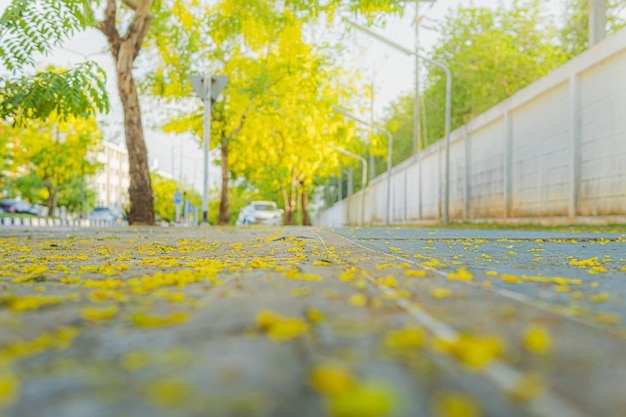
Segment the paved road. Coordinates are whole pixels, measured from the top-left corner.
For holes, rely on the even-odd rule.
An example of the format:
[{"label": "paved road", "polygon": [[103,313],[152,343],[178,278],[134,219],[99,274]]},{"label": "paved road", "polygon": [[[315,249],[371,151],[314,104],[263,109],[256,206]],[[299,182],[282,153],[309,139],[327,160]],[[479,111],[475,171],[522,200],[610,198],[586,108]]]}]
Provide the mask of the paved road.
[{"label": "paved road", "polygon": [[[501,237],[464,231],[373,229],[336,231],[354,242],[329,231],[310,228],[104,229],[15,229],[4,229],[0,242],[0,415],[9,417],[188,416],[305,416],[364,417],[391,416],[476,417],[481,416],[622,417],[626,408],[626,344],[618,292],[623,275],[619,236],[593,237],[575,245],[588,247],[567,254],[588,265],[573,266],[553,248],[575,248],[573,243],[556,243],[534,235]],[[560,278],[578,279],[582,282],[529,280],[531,276],[553,279],[558,269]],[[522,270],[507,262],[516,257],[507,252],[518,252]]]},{"label": "paved road", "polygon": [[485,284],[507,296],[583,319],[590,324],[602,325],[607,330],[623,333],[623,324],[626,320],[626,234],[612,233],[576,233],[533,231],[456,230],[450,229],[367,228],[363,229],[337,229],[337,233],[371,249],[391,254],[436,270],[446,276],[460,268],[465,268],[473,274],[472,283]]}]

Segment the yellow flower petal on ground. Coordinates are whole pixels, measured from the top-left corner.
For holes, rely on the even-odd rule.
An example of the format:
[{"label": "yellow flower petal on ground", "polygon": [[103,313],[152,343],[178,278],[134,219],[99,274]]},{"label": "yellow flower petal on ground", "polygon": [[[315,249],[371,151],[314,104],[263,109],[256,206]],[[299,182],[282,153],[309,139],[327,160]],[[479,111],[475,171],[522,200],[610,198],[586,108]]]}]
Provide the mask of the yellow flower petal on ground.
[{"label": "yellow flower petal on ground", "polygon": [[542,355],[546,354],[550,352],[552,347],[552,341],[550,336],[547,330],[542,326],[535,324],[528,326],[525,332],[524,339],[524,344],[527,350],[533,353],[537,354]]},{"label": "yellow flower petal on ground", "polygon": [[517,284],[521,283],[521,281],[520,277],[516,276],[517,275],[503,274],[501,277],[502,280],[508,283],[517,283]]},{"label": "yellow flower petal on ground", "polygon": [[314,309],[310,308],[312,309],[308,309],[306,313],[308,320],[312,322],[313,323],[318,323],[324,320],[324,315],[321,311]]},{"label": "yellow flower petal on ground", "polygon": [[9,307],[12,312],[17,312],[17,313],[30,310],[36,310],[42,307],[45,307],[53,305],[59,304],[64,300],[60,297],[52,296],[35,295],[27,296],[17,297],[11,300]]},{"label": "yellow flower petal on ground", "polygon": [[140,312],[133,315],[131,319],[132,323],[136,326],[145,328],[156,327],[169,326],[179,324],[184,322],[188,320],[188,313],[184,312],[173,312],[168,315],[164,316],[153,316],[145,314]]},{"label": "yellow flower petal on ground", "polygon": [[542,392],[546,388],[542,380],[538,375],[532,374],[526,374],[519,380],[513,390],[507,393],[516,401],[527,401],[535,397]]},{"label": "yellow flower petal on ground", "polygon": [[603,312],[605,313],[597,313],[594,317],[595,321],[599,323],[610,324],[618,324],[621,320],[621,315],[616,313],[609,313]]},{"label": "yellow flower petal on ground", "polygon": [[608,294],[604,293],[599,293],[601,294],[598,294],[590,295],[588,300],[594,303],[600,303],[608,301],[610,297],[609,296]]},{"label": "yellow flower petal on ground", "polygon": [[92,307],[87,307],[82,309],[81,315],[83,319],[95,321],[102,320],[108,320],[114,317],[119,311],[119,307],[115,305],[113,305],[106,307],[102,308]]},{"label": "yellow flower petal on ground", "polygon": [[393,275],[389,275],[384,277],[376,278],[375,282],[379,285],[382,285],[389,288],[393,288],[397,287],[397,282],[394,276]]},{"label": "yellow flower petal on ground", "polygon": [[352,285],[353,287],[359,289],[363,289],[367,288],[367,281],[363,280],[365,279],[361,279],[357,281],[355,281]]},{"label": "yellow flower petal on ground", "polygon": [[6,373],[0,374],[0,408],[11,404],[17,400],[19,392],[20,382],[18,378],[13,374],[8,372]]},{"label": "yellow flower petal on ground", "polygon": [[123,356],[121,359],[121,364],[124,369],[130,372],[134,372],[147,366],[150,361],[147,353],[145,352],[131,351]]},{"label": "yellow flower petal on ground", "polygon": [[297,337],[306,332],[308,328],[307,323],[299,319],[284,319],[277,322],[270,326],[267,332],[269,338],[275,341],[286,341]]},{"label": "yellow flower petal on ground", "polygon": [[443,288],[433,288],[431,291],[431,296],[438,299],[445,298],[449,297],[451,295],[451,291],[449,289]]},{"label": "yellow flower petal on ground", "polygon": [[434,417],[478,417],[482,415],[482,410],[478,401],[470,395],[463,393],[439,393],[435,395],[433,402],[432,409]]},{"label": "yellow flower petal on ground", "polygon": [[167,301],[175,303],[184,301],[186,297],[184,293],[183,293],[177,292],[179,293],[175,293],[167,294],[165,297]]},{"label": "yellow flower petal on ground", "polygon": [[449,273],[448,275],[448,279],[453,280],[469,281],[473,279],[473,274],[470,273],[467,269],[463,267],[464,268],[460,268],[454,273]]},{"label": "yellow flower petal on ground", "polygon": [[304,333],[308,330],[308,325],[304,320],[293,318],[285,317],[275,312],[268,310],[261,310],[257,315],[256,320],[260,329],[265,331],[270,339],[274,341],[286,341],[297,337]]},{"label": "yellow flower petal on ground", "polygon": [[256,318],[257,324],[261,329],[266,329],[274,323],[281,320],[283,318],[275,312],[268,310],[262,310],[257,313]]},{"label": "yellow flower petal on ground", "polygon": [[407,328],[405,329],[395,330],[388,333],[387,334],[384,342],[387,347],[398,348],[415,348],[420,347],[423,345],[425,334],[423,330],[419,328]]},{"label": "yellow flower petal on ground", "polygon": [[335,395],[345,391],[354,386],[354,381],[351,375],[343,368],[332,366],[319,366],[310,374],[309,381],[310,385],[317,391],[326,395]]},{"label": "yellow flower petal on ground", "polygon": [[393,411],[395,400],[393,393],[389,388],[377,384],[367,383],[365,384],[357,385],[352,388],[332,396],[329,399],[329,410],[331,415],[335,417],[382,417],[391,414]]},{"label": "yellow flower petal on ground", "polygon": [[184,381],[171,379],[162,379],[148,383],[146,390],[146,395],[150,401],[159,406],[170,407],[185,405],[191,396],[194,388]]},{"label": "yellow flower petal on ground", "polygon": [[362,307],[366,305],[367,303],[367,298],[364,294],[358,293],[357,294],[353,294],[349,299],[349,304],[356,307]]},{"label": "yellow flower petal on ground", "polygon": [[426,275],[426,271],[422,270],[407,270],[406,269],[405,274],[407,277],[425,277]]},{"label": "yellow flower petal on ground", "polygon": [[353,267],[343,272],[339,275],[339,280],[342,281],[350,281],[355,279],[356,277],[356,268]]},{"label": "yellow flower petal on ground", "polygon": [[311,293],[311,288],[309,287],[299,287],[301,288],[296,288],[291,290],[290,292],[291,296],[295,297],[299,297],[307,295]]},{"label": "yellow flower petal on ground", "polygon": [[492,360],[500,356],[503,350],[502,342],[496,336],[478,337],[467,335],[463,335],[458,337],[455,341],[445,341],[439,340],[438,343],[439,348],[457,358],[462,362],[472,368],[479,369]]}]

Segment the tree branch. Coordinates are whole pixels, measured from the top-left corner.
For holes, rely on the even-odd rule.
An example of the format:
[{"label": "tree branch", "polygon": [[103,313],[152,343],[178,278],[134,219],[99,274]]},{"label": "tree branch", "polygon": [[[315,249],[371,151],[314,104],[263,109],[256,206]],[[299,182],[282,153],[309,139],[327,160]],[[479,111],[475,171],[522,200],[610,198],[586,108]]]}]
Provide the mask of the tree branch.
[{"label": "tree branch", "polygon": [[122,0],[123,5],[124,4],[131,9],[136,11],[138,6],[136,2],[133,0]]},{"label": "tree branch", "polygon": [[[122,39],[122,43],[125,44],[132,49],[132,60],[134,61],[140,51],[141,45],[150,28],[151,23],[153,18],[150,12],[150,8],[152,4],[153,0],[143,0],[141,3],[137,4],[133,18],[126,33]],[[123,0],[125,4],[127,0]]]},{"label": "tree branch", "polygon": [[102,32],[107,38],[112,53],[116,60],[118,55],[121,43],[119,33],[115,24],[117,11],[116,0],[107,0],[107,6],[104,13],[104,20],[95,24],[94,27]]}]

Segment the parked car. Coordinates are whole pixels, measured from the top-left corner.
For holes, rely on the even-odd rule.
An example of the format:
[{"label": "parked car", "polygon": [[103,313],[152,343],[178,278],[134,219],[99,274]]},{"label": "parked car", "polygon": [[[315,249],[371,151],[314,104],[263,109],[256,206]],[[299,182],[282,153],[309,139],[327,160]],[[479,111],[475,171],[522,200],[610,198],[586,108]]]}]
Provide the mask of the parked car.
[{"label": "parked car", "polygon": [[30,205],[30,204],[25,201],[16,199],[8,199],[0,201],[0,209],[5,212],[10,213],[36,214],[37,214],[37,210]]},{"label": "parked car", "polygon": [[253,201],[240,210],[240,212],[236,224],[238,226],[259,224],[264,225],[271,225],[278,226],[282,225],[282,215],[284,211],[278,208],[276,203],[271,201]]},{"label": "parked car", "polygon": [[121,223],[121,222],[126,220],[125,214],[120,210],[114,207],[95,207],[88,216],[89,220],[96,220]]}]

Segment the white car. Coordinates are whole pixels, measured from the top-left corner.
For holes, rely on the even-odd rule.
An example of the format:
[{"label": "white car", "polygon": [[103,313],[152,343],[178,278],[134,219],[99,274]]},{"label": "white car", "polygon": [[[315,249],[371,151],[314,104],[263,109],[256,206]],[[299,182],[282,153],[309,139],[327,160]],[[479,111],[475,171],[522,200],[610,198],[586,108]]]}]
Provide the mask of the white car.
[{"label": "white car", "polygon": [[271,201],[253,201],[240,210],[240,212],[236,224],[237,226],[250,225],[269,225],[278,226],[282,225],[282,216],[284,211],[278,208],[276,203]]}]

